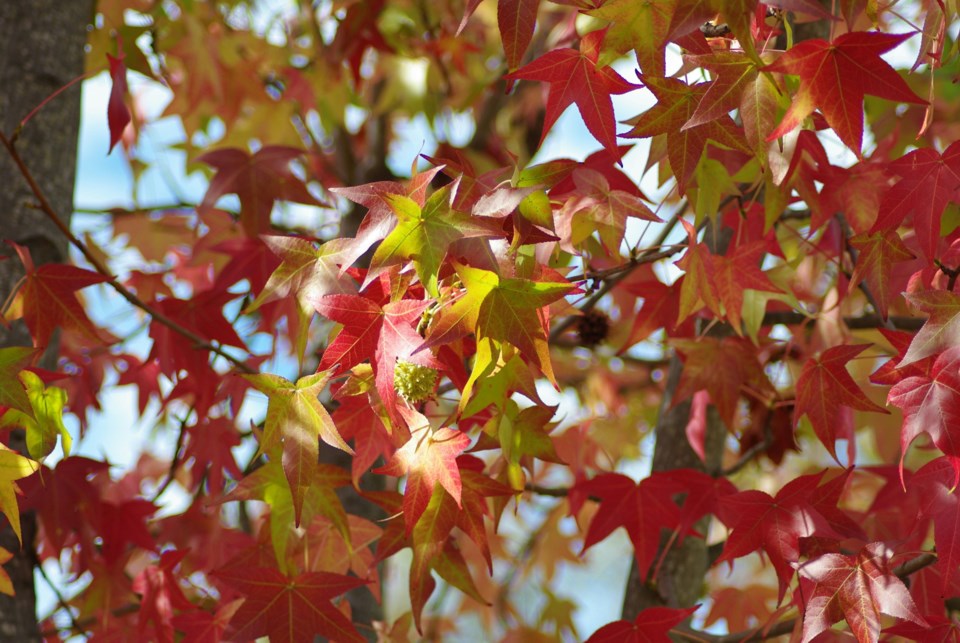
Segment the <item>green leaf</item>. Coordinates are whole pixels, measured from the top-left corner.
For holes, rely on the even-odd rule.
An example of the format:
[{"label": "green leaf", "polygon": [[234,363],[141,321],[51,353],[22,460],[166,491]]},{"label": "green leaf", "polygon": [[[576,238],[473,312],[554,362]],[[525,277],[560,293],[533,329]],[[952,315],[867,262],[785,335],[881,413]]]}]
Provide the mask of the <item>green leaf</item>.
[{"label": "green leaf", "polygon": [[243,375],[258,390],[267,395],[269,401],[264,431],[261,439],[259,453],[267,453],[278,447],[282,448],[282,465],[293,497],[296,525],[300,524],[302,506],[307,493],[318,474],[319,440],[353,455],[353,451],[341,437],[328,413],[317,398],[331,375],[328,370],[300,378],[296,383],[272,374]]},{"label": "green leaf", "polygon": [[63,423],[63,413],[67,400],[67,393],[59,387],[46,387],[40,377],[31,371],[21,371],[20,376],[32,413],[28,414],[13,408],[7,410],[0,419],[0,427],[19,426],[25,430],[28,452],[34,458],[42,458],[50,454],[56,446],[57,437],[61,435],[64,455],[69,455],[72,442],[72,438]]},{"label": "green leaf", "polygon": [[437,281],[440,266],[450,244],[462,238],[499,236],[501,231],[494,221],[472,216],[453,210],[451,204],[456,192],[456,182],[436,191],[421,208],[411,198],[400,195],[388,195],[384,197],[397,216],[398,224],[378,247],[371,261],[371,269],[367,279],[368,283],[385,267],[411,259],[421,282],[432,297],[439,297]]},{"label": "green leaf", "polygon": [[12,346],[12,347],[0,348],[0,406],[8,407],[32,416],[32,408],[23,385],[18,376],[23,369],[30,365],[34,357],[39,353],[38,349],[27,347]]},{"label": "green leaf", "polygon": [[475,334],[478,340],[489,338],[514,345],[528,358],[534,360],[551,382],[556,382],[550,360],[546,331],[548,323],[544,308],[573,290],[574,286],[557,275],[558,281],[502,278],[493,272],[455,263],[457,272],[466,287],[466,293],[452,306],[439,315],[423,348],[447,342],[471,333]]}]

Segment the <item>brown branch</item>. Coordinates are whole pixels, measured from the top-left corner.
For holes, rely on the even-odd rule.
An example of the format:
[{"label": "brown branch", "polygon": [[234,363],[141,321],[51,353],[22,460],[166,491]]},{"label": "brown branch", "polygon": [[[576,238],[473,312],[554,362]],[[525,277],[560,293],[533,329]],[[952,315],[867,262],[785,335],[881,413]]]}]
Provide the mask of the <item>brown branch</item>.
[{"label": "brown branch", "polygon": [[892,571],[900,580],[904,580],[914,573],[935,563],[938,559],[937,555],[930,553],[924,553],[894,568]]},{"label": "brown branch", "polygon": [[568,276],[567,279],[572,282],[585,280],[596,281],[608,280],[625,272],[629,272],[641,265],[658,261],[670,257],[687,248],[687,244],[676,244],[671,246],[667,246],[659,251],[652,251],[631,259],[623,264],[602,270],[588,271]]},{"label": "brown branch", "polygon": [[[765,326],[780,324],[790,326],[808,323],[815,321],[815,317],[801,312],[793,311],[774,311],[765,313],[762,323]],[[853,317],[843,317],[843,323],[852,330],[859,330],[885,327],[886,323],[879,315],[864,315]],[[915,331],[920,329],[926,320],[922,318],[903,316],[890,316],[889,321],[893,327],[900,330]]]},{"label": "brown branch", "polygon": [[735,474],[741,470],[758,456],[769,448],[773,441],[771,424],[773,416],[772,410],[768,409],[764,424],[764,436],[762,441],[747,449],[738,459],[733,465],[721,471],[721,477],[726,477]]},{"label": "brown branch", "polygon": [[[687,207],[687,203],[685,200],[678,211],[668,222],[650,248],[638,255],[628,263],[626,268],[604,280],[601,287],[579,307],[581,312],[587,312],[593,309],[602,298],[608,293],[621,281],[629,275],[631,271],[644,264],[671,256],[682,250],[684,246],[673,247],[669,252],[661,249]],[[551,330],[549,341],[554,342],[576,322],[579,316],[571,314],[560,322]]]},{"label": "brown branch", "polygon": [[948,276],[947,291],[952,292],[960,275],[960,267],[950,268],[946,267],[939,259],[935,259],[934,262],[943,273]]},{"label": "brown branch", "polygon": [[568,496],[570,489],[565,487],[545,487],[533,484],[526,484],[523,490],[539,495],[558,498],[564,498]]},{"label": "brown branch", "polygon": [[131,304],[148,314],[157,322],[193,342],[195,348],[206,350],[222,357],[245,373],[253,374],[258,372],[241,360],[231,355],[221,347],[214,344],[170,318],[154,309],[120,283],[116,278],[100,260],[69,228],[59,217],[10,139],[0,132],[0,141],[6,149],[33,193],[38,202],[39,208],[70,242],[78,249],[97,272],[107,278],[107,282],[117,293]]}]

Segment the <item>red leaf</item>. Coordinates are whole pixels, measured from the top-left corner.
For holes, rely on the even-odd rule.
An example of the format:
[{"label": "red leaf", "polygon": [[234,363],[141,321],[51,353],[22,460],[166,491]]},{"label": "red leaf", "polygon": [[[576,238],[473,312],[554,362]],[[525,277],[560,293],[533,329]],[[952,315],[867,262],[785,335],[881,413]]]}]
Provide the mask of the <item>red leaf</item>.
[{"label": "red leaf", "polygon": [[195,610],[187,612],[173,618],[172,622],[177,630],[183,632],[184,636],[180,643],[221,643],[226,627],[239,607],[243,602],[242,598],[221,605],[214,614],[201,610]]},{"label": "red leaf", "polygon": [[193,462],[191,472],[196,483],[206,476],[211,495],[221,494],[225,488],[224,472],[230,473],[234,480],[239,480],[243,475],[232,453],[232,449],[241,443],[239,432],[232,421],[224,417],[205,417],[196,425],[189,427],[187,441],[182,457],[184,462]]},{"label": "red leaf", "polygon": [[935,361],[929,373],[916,374],[902,380],[889,391],[887,402],[903,410],[904,420],[901,430],[901,451],[900,472],[903,480],[903,462],[908,448],[915,438],[923,433],[927,433],[937,447],[947,456],[960,457],[960,369],[960,347],[954,347],[943,352]]},{"label": "red leaf", "polygon": [[896,367],[900,368],[960,344],[960,297],[948,291],[940,290],[927,290],[904,295],[911,305],[930,316],[913,338],[906,353]]},{"label": "red leaf", "polygon": [[851,237],[850,244],[860,252],[848,288],[852,291],[864,278],[879,307],[878,313],[886,320],[889,306],[893,298],[899,294],[892,277],[894,264],[914,258],[895,230],[882,230]]},{"label": "red leaf", "polygon": [[761,491],[749,490],[721,498],[719,504],[721,520],[733,529],[716,564],[745,556],[760,549],[766,552],[777,574],[780,583],[779,598],[781,602],[794,572],[793,564],[799,561],[800,553],[800,539],[819,535],[836,536],[828,521],[811,503],[811,498],[824,474],[823,473],[798,477],[787,484],[773,497]]},{"label": "red leaf", "polygon": [[331,603],[331,599],[367,583],[359,579],[332,573],[310,572],[293,577],[284,576],[275,568],[239,566],[215,571],[214,575],[240,591],[246,598],[237,610],[231,622],[230,640],[250,640],[267,635],[272,640],[294,643],[312,643],[317,635],[340,641],[352,641],[363,643],[366,639],[359,635],[350,621]]},{"label": "red leaf", "polygon": [[854,441],[853,426],[842,415],[842,407],[888,414],[885,409],[870,401],[845,369],[845,364],[871,345],[842,345],[829,348],[818,357],[807,360],[797,381],[794,420],[795,425],[805,415],[809,418],[815,432],[830,454],[836,459],[835,443],[838,438]]},{"label": "red leaf", "polygon": [[684,609],[679,609],[664,607],[653,607],[642,610],[633,622],[623,620],[610,623],[602,627],[587,639],[587,643],[668,643],[673,640],[669,635],[670,630],[684,620],[698,609],[698,605]]},{"label": "red leaf", "polygon": [[504,48],[508,69],[512,71],[518,68],[533,36],[540,0],[498,0],[497,15],[498,24]]},{"label": "red leaf", "polygon": [[669,483],[673,489],[672,493],[685,493],[686,495],[681,507],[681,526],[680,531],[681,537],[693,529],[694,523],[707,514],[719,515],[720,499],[738,493],[737,489],[730,481],[723,477],[713,477],[703,472],[692,469],[675,469],[667,471],[652,474]]},{"label": "red leaf", "polygon": [[66,331],[72,331],[96,343],[112,343],[113,339],[109,334],[93,325],[77,298],[76,291],[92,285],[109,281],[109,277],[73,266],[57,264],[45,264],[36,269],[27,248],[13,244],[26,269],[25,280],[19,292],[23,320],[30,332],[36,347],[46,347],[56,329],[61,328]]},{"label": "red leaf", "polygon": [[[684,367],[676,394],[676,400],[687,399],[700,390],[706,390],[726,426],[733,431],[738,426],[737,419],[738,403],[744,388],[761,397],[766,393],[772,393],[772,387],[758,359],[753,345],[745,338],[729,337],[724,338],[703,337],[696,339],[673,339],[672,344],[682,356]],[[723,364],[723,368],[717,368],[717,364]]]},{"label": "red leaf", "polygon": [[924,617],[928,624],[924,625],[911,622],[904,622],[884,629],[883,633],[901,637],[921,643],[960,643],[960,624],[952,618],[948,618],[940,614],[928,614]]},{"label": "red leaf", "polygon": [[240,219],[244,229],[249,236],[255,236],[271,230],[270,217],[274,203],[278,200],[317,205],[317,199],[310,194],[301,180],[294,175],[289,164],[303,155],[303,150],[291,147],[267,145],[252,155],[241,149],[227,148],[209,151],[196,159],[217,169],[200,206],[201,210],[211,209],[222,196],[233,193],[237,195],[241,204]]},{"label": "red leaf", "polygon": [[748,289],[775,293],[781,291],[769,279],[760,267],[768,245],[766,241],[758,241],[736,246],[725,256],[713,256],[712,261],[716,273],[714,277],[718,297],[723,306],[727,318],[735,328],[741,328],[741,316],[744,300],[744,291]]},{"label": "red leaf", "polygon": [[574,488],[575,492],[584,496],[591,495],[600,498],[600,507],[590,524],[582,546],[584,551],[607,537],[618,527],[625,528],[635,548],[635,554],[640,576],[645,578],[648,570],[657,555],[662,529],[672,531],[680,526],[680,511],[670,496],[670,487],[662,478],[648,477],[637,483],[622,474],[607,473],[599,475],[588,481],[578,483]]},{"label": "red leaf", "polygon": [[814,109],[818,109],[843,142],[859,156],[862,146],[864,94],[868,94],[895,101],[922,104],[927,102],[914,94],[899,75],[879,56],[906,41],[912,34],[897,35],[874,32],[847,32],[829,43],[819,39],[806,40],[794,46],[772,64],[764,67],[762,71],[773,71],[800,76],[800,87],[781,123],[767,138],[772,141],[795,129]]},{"label": "red leaf", "polygon": [[[187,552],[167,551],[162,554],[158,565],[147,566],[135,578],[132,585],[133,591],[141,595],[138,623],[138,629],[142,640],[155,640],[161,643],[173,643],[173,610],[190,610],[193,606],[180,589],[172,570],[183,560]],[[152,631],[155,637],[149,636],[148,624],[153,623]]]},{"label": "red leaf", "polygon": [[616,126],[611,94],[624,94],[636,88],[610,67],[598,65],[599,47],[604,35],[604,30],[589,33],[582,38],[579,51],[572,49],[554,49],[520,69],[505,76],[507,80],[525,79],[550,83],[550,87],[540,145],[561,114],[572,104],[576,104],[589,131],[612,155],[617,155]]},{"label": "red leaf", "polygon": [[435,431],[428,426],[413,431],[410,440],[394,454],[393,458],[384,466],[373,472],[398,477],[407,476],[403,500],[404,521],[409,534],[425,511],[436,486],[442,486],[460,507],[462,483],[456,459],[471,443],[469,436],[463,432],[448,428],[442,428]]},{"label": "red leaf", "polygon": [[942,154],[931,148],[917,149],[890,163],[889,169],[902,178],[885,193],[881,203],[880,214],[872,230],[894,230],[903,224],[910,215],[914,217],[913,222],[920,248],[927,259],[935,259],[941,232],[941,220],[944,210],[949,203],[960,201],[960,141],[952,143]]},{"label": "red leaf", "polygon": [[878,542],[867,545],[858,555],[827,554],[798,567],[801,576],[814,582],[813,594],[807,598],[803,621],[803,643],[809,643],[819,634],[829,629],[834,622],[844,619],[858,641],[878,641],[880,631],[880,612],[924,626],[928,623],[919,613],[903,582],[889,570],[885,544]]},{"label": "red leaf", "polygon": [[368,359],[374,369],[376,388],[394,422],[403,423],[397,407],[400,402],[394,386],[394,370],[398,359],[433,368],[441,366],[428,350],[413,354],[423,343],[423,338],[416,332],[416,326],[429,302],[409,299],[392,302],[381,306],[375,300],[359,295],[328,295],[315,302],[315,308],[322,315],[333,321],[343,324],[343,328],[323,353],[319,368],[326,369],[337,366],[335,373],[342,373]]},{"label": "red leaf", "polygon": [[107,54],[112,84],[108,105],[108,123],[110,134],[110,146],[108,150],[108,155],[120,139],[126,127],[131,122],[131,116],[125,101],[128,95],[127,76],[127,70],[125,62],[126,55],[123,50],[122,38],[118,34],[117,39],[117,57]]},{"label": "red leaf", "polygon": [[658,100],[657,105],[627,122],[634,128],[624,136],[632,138],[643,138],[666,134],[667,144],[667,154],[671,169],[678,182],[681,193],[685,191],[687,184],[693,176],[699,161],[710,141],[730,149],[751,153],[741,129],[737,127],[729,115],[684,129],[684,125],[692,118],[711,83],[700,83],[689,85],[678,79],[643,76],[642,81]]}]

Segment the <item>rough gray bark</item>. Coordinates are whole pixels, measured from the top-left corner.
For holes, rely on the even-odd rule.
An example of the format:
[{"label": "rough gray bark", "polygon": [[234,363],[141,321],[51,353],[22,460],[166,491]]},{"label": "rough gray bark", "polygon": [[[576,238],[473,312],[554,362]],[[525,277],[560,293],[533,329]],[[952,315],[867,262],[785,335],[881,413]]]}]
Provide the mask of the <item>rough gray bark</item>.
[{"label": "rough gray bark", "polygon": [[[9,139],[22,119],[54,92],[83,73],[87,25],[93,14],[93,0],[6,0],[0,4],[0,129]],[[30,121],[17,138],[16,147],[42,185],[51,204],[65,218],[72,210],[80,103],[80,87],[78,83],[51,101]],[[0,239],[14,241],[29,248],[36,264],[66,260],[66,241],[33,205],[34,197],[4,149],[0,152]],[[0,643],[40,641],[35,602],[34,577],[36,520],[30,514],[21,517],[24,542],[22,550],[15,534],[7,527],[0,532],[0,545],[16,555],[4,568],[11,577],[16,593],[14,599],[0,594]],[[5,300],[22,274],[18,259],[0,261],[0,300]],[[0,328],[0,345],[30,345],[30,338],[22,326],[15,325],[9,333]],[[44,358],[55,360],[55,348]]]}]

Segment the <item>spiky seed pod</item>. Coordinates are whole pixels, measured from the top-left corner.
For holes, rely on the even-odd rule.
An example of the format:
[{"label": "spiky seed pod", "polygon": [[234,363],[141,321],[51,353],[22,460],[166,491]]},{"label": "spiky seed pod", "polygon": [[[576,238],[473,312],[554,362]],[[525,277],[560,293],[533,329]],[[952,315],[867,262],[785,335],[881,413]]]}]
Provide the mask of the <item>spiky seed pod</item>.
[{"label": "spiky seed pod", "polygon": [[594,310],[590,310],[577,319],[577,330],[580,340],[581,345],[592,348],[602,342],[607,338],[610,326],[610,321],[608,316],[601,311]]},{"label": "spiky seed pod", "polygon": [[438,372],[432,368],[401,360],[396,363],[394,371],[394,388],[401,397],[411,403],[418,403],[432,396],[437,380]]}]

